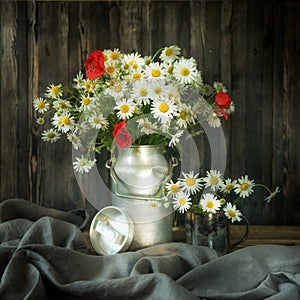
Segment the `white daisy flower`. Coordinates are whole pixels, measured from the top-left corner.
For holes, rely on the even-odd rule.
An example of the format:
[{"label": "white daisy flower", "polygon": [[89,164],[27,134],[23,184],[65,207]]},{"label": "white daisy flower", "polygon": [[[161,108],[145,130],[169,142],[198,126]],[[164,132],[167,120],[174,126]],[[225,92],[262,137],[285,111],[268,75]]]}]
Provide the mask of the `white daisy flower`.
[{"label": "white daisy flower", "polygon": [[45,130],[43,131],[42,136],[42,140],[48,142],[54,143],[55,142],[60,138],[61,134],[57,132],[57,131],[52,128],[51,129]]},{"label": "white daisy flower", "polygon": [[71,142],[74,149],[77,150],[82,147],[82,144],[80,139],[73,131],[72,133],[68,133],[67,135],[67,139]]},{"label": "white daisy flower", "polygon": [[35,110],[36,110],[40,113],[44,113],[48,110],[49,106],[49,103],[44,99],[40,97],[38,98],[36,98],[33,103],[34,105]]},{"label": "white daisy flower", "polygon": [[167,196],[174,196],[181,191],[179,183],[179,181],[178,181],[174,183],[173,180],[170,180],[165,186],[167,190]]},{"label": "white daisy flower", "polygon": [[200,206],[202,207],[203,211],[211,213],[216,213],[219,208],[220,208],[221,204],[219,200],[214,195],[210,193],[207,193],[203,195],[201,200],[200,201]]},{"label": "white daisy flower", "polygon": [[130,54],[125,54],[123,58],[123,63],[124,63],[123,67],[125,70],[128,69],[137,69],[143,67],[145,63],[144,60],[139,53],[132,53]]},{"label": "white daisy flower", "polygon": [[235,111],[235,103],[232,101],[231,100],[230,107],[228,109],[224,109],[225,113],[230,114],[234,113]]},{"label": "white daisy flower", "polygon": [[171,135],[171,138],[168,145],[169,147],[173,147],[176,146],[177,142],[178,144],[180,140],[180,138],[183,134],[183,130],[181,130],[177,131],[174,135]]},{"label": "white daisy flower", "polygon": [[156,123],[152,123],[147,119],[149,118],[142,118],[138,120],[137,119],[138,127],[142,130],[140,131],[146,134],[147,135],[156,133],[157,127]]},{"label": "white daisy flower", "polygon": [[60,114],[56,113],[53,117],[52,119],[52,123],[58,130],[63,132],[64,133],[68,132],[70,130],[74,127],[74,117],[69,114],[71,113]]},{"label": "white daisy flower", "polygon": [[73,87],[77,89],[81,89],[82,87],[83,82],[84,80],[84,76],[82,72],[80,70],[73,80],[74,84],[73,83]]},{"label": "white daisy flower", "polygon": [[156,62],[153,62],[146,66],[144,73],[145,73],[145,77],[149,80],[159,80],[164,79],[164,78],[167,74],[167,72],[160,63]]},{"label": "white daisy flower", "polygon": [[90,171],[95,164],[96,160],[94,159],[93,161],[87,158],[82,155],[80,156],[82,157],[77,157],[75,158],[76,160],[77,161],[73,162],[73,167],[75,171],[81,174],[85,173],[83,172],[87,173]]},{"label": "white daisy flower", "polygon": [[168,99],[164,100],[162,99],[158,99],[160,100],[153,101],[151,105],[151,113],[153,114],[154,118],[158,119],[161,123],[165,123],[167,121],[171,119],[176,115],[177,115],[177,107],[172,99]]},{"label": "white daisy flower", "polygon": [[124,119],[132,117],[133,113],[134,115],[135,105],[132,100],[125,99],[121,99],[121,100],[117,102],[116,107],[115,105],[114,109],[118,110],[117,115],[120,119]]},{"label": "white daisy flower", "polygon": [[145,105],[150,103],[150,99],[149,99],[151,87],[151,84],[149,88],[149,83],[145,80],[141,79],[141,80],[135,82],[132,88],[132,92],[131,94],[133,99],[137,99],[137,102]]},{"label": "white daisy flower", "polygon": [[223,209],[225,214],[228,219],[232,219],[231,220],[232,223],[236,221],[241,221],[241,217],[240,216],[242,215],[240,211],[236,208],[236,205],[232,205],[231,203],[227,203],[225,208]]},{"label": "white daisy flower", "polygon": [[49,88],[48,86],[45,94],[46,97],[52,98],[56,98],[56,99],[61,97],[63,94],[62,88],[62,84],[58,84],[58,85],[51,84]]},{"label": "white daisy flower", "polygon": [[195,120],[193,111],[190,105],[185,104],[181,104],[179,108],[179,117],[176,123],[179,127],[187,128],[188,125],[192,123],[195,124]]},{"label": "white daisy flower", "polygon": [[217,114],[213,111],[212,113],[208,115],[207,120],[208,123],[211,127],[216,128],[220,127],[221,125],[221,121]]},{"label": "white daisy flower", "polygon": [[125,94],[128,88],[126,82],[124,81],[117,81],[113,83],[109,88],[105,90],[105,93],[117,99],[121,99]]},{"label": "white daisy flower", "polygon": [[102,129],[104,130],[108,128],[109,123],[105,117],[100,112],[99,114],[95,113],[94,114],[90,116],[89,121],[90,125],[91,123],[92,128],[98,129]]},{"label": "white daisy flower", "polygon": [[174,209],[179,209],[177,210],[181,213],[183,213],[189,209],[191,205],[192,204],[191,199],[188,193],[182,191],[178,193],[174,196],[173,203]]},{"label": "white daisy flower", "polygon": [[237,180],[233,180],[229,178],[225,180],[220,183],[220,189],[223,193],[228,194],[232,191],[234,187],[237,182]]},{"label": "white daisy flower", "polygon": [[81,100],[81,105],[80,110],[85,110],[83,111],[89,110],[94,107],[93,103],[94,102],[92,97],[91,99],[89,96],[83,96]]},{"label": "white daisy flower", "polygon": [[62,99],[58,99],[53,102],[53,108],[60,112],[65,112],[69,111],[69,110],[72,106],[70,102],[67,100]]},{"label": "white daisy flower", "polygon": [[160,55],[160,59],[164,62],[172,62],[179,58],[180,53],[181,49],[177,46],[175,45],[173,45],[169,47],[165,47],[162,51]]},{"label": "white daisy flower", "polygon": [[121,54],[119,49],[117,48],[112,49],[114,50],[109,50],[109,53],[106,53],[107,59],[108,60],[110,60],[116,63],[117,62],[119,61],[120,57]]},{"label": "white daisy flower", "polygon": [[194,171],[189,171],[191,172],[187,173],[182,172],[182,174],[184,178],[180,178],[179,180],[179,184],[183,191],[185,191],[192,194],[196,194],[197,192],[201,190],[202,186],[201,180],[202,179],[198,178],[199,174],[195,174],[194,176]]},{"label": "white daisy flower", "polygon": [[156,208],[156,207],[160,207],[161,206],[161,202],[157,200],[149,200],[147,201],[150,206]]},{"label": "white daisy flower", "polygon": [[187,59],[182,57],[179,61],[174,63],[174,67],[173,74],[176,80],[183,84],[189,84],[193,83],[197,74],[196,62],[193,58]]},{"label": "white daisy flower", "polygon": [[36,121],[37,124],[42,125],[45,123],[45,119],[43,117],[39,117]]},{"label": "white daisy flower", "polygon": [[150,93],[149,96],[153,101],[164,98],[169,98],[168,95],[168,87],[166,86],[164,81],[160,80],[153,82],[149,85],[149,89]]},{"label": "white daisy flower", "polygon": [[238,183],[234,185],[234,191],[236,194],[240,194],[238,195],[243,198],[247,197],[254,192],[253,187],[255,186],[254,181],[255,180],[250,180],[248,177],[248,175],[245,175],[238,179]]},{"label": "white daisy flower", "polygon": [[279,187],[276,187],[275,191],[271,193],[270,194],[269,196],[265,198],[265,202],[266,200],[268,204],[271,200],[272,199],[277,195],[280,191]]},{"label": "white daisy flower", "polygon": [[223,92],[226,93],[227,91],[227,90],[223,83],[219,82],[215,82],[214,81],[213,86],[217,93],[219,92]]},{"label": "white daisy flower", "polygon": [[219,172],[221,171],[211,170],[206,172],[206,177],[203,178],[203,180],[205,183],[205,188],[210,187],[212,191],[217,191],[222,181],[221,176],[223,175]]}]

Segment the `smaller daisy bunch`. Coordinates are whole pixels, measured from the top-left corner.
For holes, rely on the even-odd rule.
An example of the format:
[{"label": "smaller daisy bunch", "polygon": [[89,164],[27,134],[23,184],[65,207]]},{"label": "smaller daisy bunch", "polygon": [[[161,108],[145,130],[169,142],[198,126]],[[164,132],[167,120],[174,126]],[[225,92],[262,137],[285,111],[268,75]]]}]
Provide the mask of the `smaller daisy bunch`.
[{"label": "smaller daisy bunch", "polygon": [[[112,49],[96,50],[89,54],[84,62],[85,76],[80,70],[73,80],[71,89],[61,83],[50,84],[42,97],[37,97],[33,102],[34,108],[37,112],[37,124],[48,127],[42,131],[42,141],[53,143],[65,135],[74,148],[83,154],[75,159],[74,168],[81,173],[88,172],[93,166],[95,162],[91,157],[90,152],[95,151],[99,153],[103,147],[111,152],[115,147],[124,148],[133,145],[159,145],[165,148],[177,146],[185,130],[193,129],[201,119],[208,122],[211,127],[220,127],[222,118],[227,120],[230,114],[234,112],[235,106],[229,95],[225,86],[220,81],[209,84],[205,83],[202,77],[202,72],[198,69],[196,60],[192,57],[184,57],[181,53],[181,48],[175,45],[159,49],[153,56],[142,56],[139,52],[123,53],[118,49]],[[80,150],[86,145],[85,138],[91,130],[97,132],[90,138],[86,153]]]},{"label": "smaller daisy bunch", "polygon": [[[202,213],[224,213],[231,222],[241,221],[241,216],[242,214],[237,207],[237,204],[241,198],[246,198],[253,194],[255,187],[263,187],[269,193],[265,200],[268,204],[280,191],[278,187],[272,192],[265,184],[256,183],[247,176],[249,175],[244,175],[237,179],[225,178],[218,170],[211,170],[206,172],[206,176],[200,177],[192,171],[188,173],[182,172],[182,177],[178,178],[177,181],[170,180],[165,186],[170,205],[172,203],[175,210],[178,210],[181,214],[189,210]],[[196,198],[198,203],[194,204],[193,198]],[[201,192],[200,200],[196,195]]]}]

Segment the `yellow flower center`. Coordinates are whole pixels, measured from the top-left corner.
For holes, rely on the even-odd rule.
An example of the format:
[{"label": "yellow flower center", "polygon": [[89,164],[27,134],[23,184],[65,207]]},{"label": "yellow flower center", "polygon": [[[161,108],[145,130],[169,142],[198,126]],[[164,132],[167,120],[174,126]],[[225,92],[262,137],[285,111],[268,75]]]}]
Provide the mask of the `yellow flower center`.
[{"label": "yellow flower center", "polygon": [[119,58],[119,54],[116,52],[111,52],[110,57],[112,60],[117,60]]},{"label": "yellow flower center", "polygon": [[122,106],[121,104],[120,111],[123,113],[127,113],[129,110],[129,106],[127,104],[123,104]]},{"label": "yellow flower center", "polygon": [[63,124],[63,120],[62,119],[58,119],[57,121],[58,125],[62,125]]},{"label": "yellow flower center", "polygon": [[180,206],[184,206],[186,203],[187,202],[185,198],[180,198],[179,201]]},{"label": "yellow flower center", "polygon": [[118,93],[122,91],[122,85],[119,84],[115,86],[114,89],[115,92]]},{"label": "yellow flower center", "polygon": [[89,90],[91,88],[91,84],[89,82],[85,82],[85,84],[84,85],[86,90]]},{"label": "yellow flower center", "polygon": [[166,103],[161,103],[159,108],[160,112],[165,113],[169,110],[169,105]]},{"label": "yellow flower center", "polygon": [[178,192],[179,190],[179,186],[174,184],[170,186],[170,191],[173,192]]},{"label": "yellow flower center", "polygon": [[141,78],[141,74],[140,73],[137,73],[133,74],[133,79],[136,80],[140,80]]},{"label": "yellow flower center", "polygon": [[61,102],[58,104],[59,108],[64,109],[66,108],[66,104],[63,102]]},{"label": "yellow flower center", "polygon": [[174,69],[174,66],[173,65],[169,67],[168,70],[168,74],[172,74]]},{"label": "yellow flower center", "polygon": [[134,60],[130,60],[129,63],[129,65],[133,66],[136,65],[136,60],[132,59]]},{"label": "yellow flower center", "polygon": [[58,94],[60,90],[58,86],[52,86],[51,90],[53,94]]},{"label": "yellow flower center", "polygon": [[133,64],[133,67],[135,70],[138,69],[138,64],[134,63],[136,64]]},{"label": "yellow flower center", "polygon": [[165,54],[167,56],[171,56],[173,54],[173,50],[171,48],[167,48],[169,49],[166,49]]},{"label": "yellow flower center", "polygon": [[212,176],[210,179],[210,183],[213,185],[216,185],[218,182],[218,178],[216,176]]},{"label": "yellow flower center", "polygon": [[180,118],[184,120],[186,120],[187,112],[185,111],[181,111],[180,114]]},{"label": "yellow flower center", "polygon": [[94,119],[93,120],[95,124],[100,124],[101,123],[101,119],[98,117],[94,117]]},{"label": "yellow flower center", "polygon": [[69,117],[66,116],[62,118],[62,122],[65,126],[66,125],[70,124],[70,120]]},{"label": "yellow flower center", "polygon": [[232,218],[234,218],[236,215],[234,211],[232,210],[228,210],[228,215]]},{"label": "yellow flower center", "polygon": [[87,97],[86,97],[82,99],[82,104],[85,105],[89,105],[90,103],[90,99]]},{"label": "yellow flower center", "polygon": [[114,66],[111,65],[107,67],[107,72],[109,73],[113,73],[115,69]]},{"label": "yellow flower center", "polygon": [[154,93],[158,95],[159,94],[162,92],[162,88],[160,87],[155,87],[153,91],[154,91]]},{"label": "yellow flower center", "polygon": [[37,103],[37,107],[40,109],[44,108],[45,106],[44,102],[40,101],[38,102]]},{"label": "yellow flower center", "polygon": [[226,201],[223,197],[221,200],[220,198],[220,202],[222,205],[226,203]]},{"label": "yellow flower center", "polygon": [[128,70],[129,69],[129,65],[127,64],[124,65],[124,70]]},{"label": "yellow flower center", "polygon": [[183,68],[180,70],[180,74],[183,76],[187,76],[191,73],[190,72],[188,68]]},{"label": "yellow flower center", "polygon": [[143,97],[147,96],[148,92],[146,88],[141,88],[139,91],[139,95]]},{"label": "yellow flower center", "polygon": [[152,72],[152,76],[154,77],[158,77],[162,74],[161,73],[159,69],[153,69]]},{"label": "yellow flower center", "polygon": [[195,184],[195,179],[193,178],[187,178],[186,180],[186,184],[189,186],[194,186]]},{"label": "yellow flower center", "polygon": [[214,203],[211,201],[207,201],[206,203],[206,207],[210,209],[214,207]]},{"label": "yellow flower center", "polygon": [[47,137],[51,139],[55,137],[55,133],[51,132],[50,133],[49,132],[47,136],[49,136]]},{"label": "yellow flower center", "polygon": [[225,186],[225,189],[229,191],[232,190],[233,186],[232,184],[229,184]]},{"label": "yellow flower center", "polygon": [[241,188],[244,192],[245,191],[249,189],[249,187],[248,183],[245,183],[241,184]]}]

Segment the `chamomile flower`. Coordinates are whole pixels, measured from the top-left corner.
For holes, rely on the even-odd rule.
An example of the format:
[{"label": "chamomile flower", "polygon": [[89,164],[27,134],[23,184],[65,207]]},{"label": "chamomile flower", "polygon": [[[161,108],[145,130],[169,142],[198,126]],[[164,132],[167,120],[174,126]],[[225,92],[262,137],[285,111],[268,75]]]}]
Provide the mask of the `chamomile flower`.
[{"label": "chamomile flower", "polygon": [[223,92],[226,93],[227,91],[227,90],[223,83],[219,82],[215,82],[214,81],[213,86],[217,93],[219,92]]},{"label": "chamomile flower", "polygon": [[151,86],[150,88],[149,85],[149,84],[146,80],[140,79],[142,80],[137,81],[133,84],[132,91],[132,98],[137,99],[137,102],[145,105],[150,103],[150,98],[149,100]]},{"label": "chamomile flower", "polygon": [[44,99],[40,97],[39,97],[35,99],[33,103],[35,110],[36,110],[40,113],[45,113],[49,108],[49,103]]},{"label": "chamomile flower", "polygon": [[149,80],[162,80],[167,73],[166,71],[160,63],[156,62],[153,62],[146,66],[145,71],[145,77]]},{"label": "chamomile flower", "polygon": [[207,120],[207,121],[210,126],[214,128],[217,128],[221,126],[221,121],[218,115],[213,111],[208,115]]},{"label": "chamomile flower", "polygon": [[222,181],[221,177],[222,175],[220,171],[212,170],[206,172],[206,178],[205,176],[203,180],[205,183],[205,188],[210,187],[212,191],[217,191]]},{"label": "chamomile flower", "polygon": [[62,99],[58,99],[53,102],[53,107],[56,111],[61,112],[65,112],[69,111],[69,110],[72,106],[70,102],[70,101]]},{"label": "chamomile flower", "polygon": [[176,115],[177,115],[177,107],[172,99],[158,99],[160,100],[153,101],[151,105],[151,113],[153,114],[154,118],[158,119],[161,123],[165,123],[167,121],[171,119]]},{"label": "chamomile flower", "polygon": [[124,70],[136,69],[140,68],[144,66],[144,61],[140,54],[138,53],[132,53],[130,54],[125,54],[123,60],[123,66]]},{"label": "chamomile flower", "polygon": [[192,194],[196,194],[197,192],[201,190],[202,186],[201,180],[202,179],[198,178],[199,174],[195,174],[194,176],[194,171],[189,171],[191,172],[187,173],[182,172],[182,174],[184,178],[179,178],[180,186],[182,190]]},{"label": "chamomile flower", "polygon": [[91,97],[87,96],[83,96],[81,99],[81,105],[80,110],[90,110],[93,106],[93,99]]},{"label": "chamomile flower", "polygon": [[45,130],[43,131],[42,136],[42,140],[48,142],[54,143],[55,142],[60,138],[61,134],[54,129],[53,128],[49,128],[51,129]]},{"label": "chamomile flower", "polygon": [[40,125],[42,125],[46,122],[45,121],[44,117],[39,117],[38,119],[37,117],[36,123]]},{"label": "chamomile flower", "polygon": [[104,130],[108,128],[109,123],[105,117],[100,113],[95,113],[91,115],[89,119],[89,122],[92,127],[92,128],[99,129],[104,129]]},{"label": "chamomile flower", "polygon": [[192,204],[191,199],[188,193],[181,191],[175,195],[173,201],[172,200],[174,208],[175,209],[179,209],[177,210],[181,213],[183,213],[189,209],[191,205]]},{"label": "chamomile flower", "polygon": [[168,145],[169,147],[173,147],[176,146],[177,142],[178,144],[180,140],[180,138],[183,134],[183,130],[180,130],[175,133],[176,134],[171,135],[171,138]]},{"label": "chamomile flower", "polygon": [[161,206],[161,202],[157,200],[149,200],[147,201],[150,206],[154,208],[159,207]]},{"label": "chamomile flower", "polygon": [[96,160],[91,160],[87,158],[82,155],[80,156],[82,157],[76,157],[74,162],[73,163],[73,167],[75,171],[81,174],[86,173],[88,173],[92,168],[95,164]]},{"label": "chamomile flower", "polygon": [[179,127],[183,128],[187,128],[189,124],[194,123],[195,123],[195,120],[193,111],[190,105],[188,104],[181,104],[179,107],[179,114],[178,119],[176,123]]},{"label": "chamomile flower", "polygon": [[115,81],[117,82],[113,82],[113,83],[109,88],[105,90],[105,93],[117,99],[121,99],[125,94],[128,88],[126,82],[124,81]]},{"label": "chamomile flower", "polygon": [[248,177],[248,175],[245,175],[238,179],[238,183],[235,184],[234,188],[234,192],[243,198],[247,197],[253,193],[254,192],[253,187],[255,186],[254,181],[255,180],[250,180]]},{"label": "chamomile flower", "polygon": [[173,180],[170,180],[165,186],[167,190],[167,196],[174,196],[181,191],[180,184],[179,186],[179,181],[178,181],[174,183]]},{"label": "chamomile flower", "polygon": [[124,119],[132,117],[132,116],[134,112],[135,106],[132,100],[124,99],[122,99],[116,103],[115,109],[118,110],[117,115],[119,118]]},{"label": "chamomile flower", "polygon": [[219,200],[214,195],[210,193],[207,193],[203,195],[201,200],[200,201],[200,206],[202,207],[203,211],[211,213],[216,213],[219,208],[220,208],[221,204]]},{"label": "chamomile flower", "polygon": [[230,202],[226,204],[226,206],[223,210],[227,218],[230,219],[232,223],[236,221],[241,221],[241,215],[242,215],[240,211],[236,208],[236,205],[232,205]]},{"label": "chamomile flower", "polygon": [[165,47],[162,51],[160,55],[160,59],[164,62],[172,62],[179,58],[180,52],[181,49],[177,46],[175,45],[173,45],[169,47]]},{"label": "chamomile flower", "polygon": [[70,130],[74,127],[74,117],[70,115],[70,113],[61,114],[57,113],[53,116],[52,121],[52,123],[58,130],[63,132],[64,133],[68,132]]},{"label": "chamomile flower", "polygon": [[82,147],[82,144],[80,139],[73,131],[72,133],[68,133],[67,135],[67,139],[71,142],[74,149],[77,150]]},{"label": "chamomile flower", "polygon": [[182,58],[174,64],[174,67],[173,74],[176,80],[183,84],[191,84],[193,83],[195,79],[197,74],[196,63],[194,59],[190,58],[191,59]]},{"label": "chamomile flower", "polygon": [[233,180],[230,178],[223,180],[220,184],[220,189],[223,193],[228,194],[232,191],[234,187],[237,182],[237,180]]},{"label": "chamomile flower", "polygon": [[228,109],[224,109],[225,113],[230,114],[234,113],[235,111],[235,103],[232,101],[231,100],[230,107]]},{"label": "chamomile flower", "polygon": [[277,195],[280,191],[279,187],[276,187],[275,191],[271,193],[270,194],[269,196],[265,198],[265,202],[266,200],[268,204],[271,200],[272,199]]},{"label": "chamomile flower", "polygon": [[145,133],[147,135],[155,133],[157,129],[157,127],[156,123],[152,123],[147,119],[149,118],[142,118],[137,120],[138,126],[141,130],[141,132]]},{"label": "chamomile flower", "polygon": [[48,87],[46,91],[45,96],[51,98],[56,98],[54,99],[60,98],[63,94],[62,88],[62,84],[58,84],[58,85],[51,84],[50,87]]},{"label": "chamomile flower", "polygon": [[153,83],[149,85],[149,90],[150,92],[149,97],[154,101],[161,98],[167,98],[168,94],[168,89],[164,82],[165,81],[154,81],[156,82],[151,82]]}]

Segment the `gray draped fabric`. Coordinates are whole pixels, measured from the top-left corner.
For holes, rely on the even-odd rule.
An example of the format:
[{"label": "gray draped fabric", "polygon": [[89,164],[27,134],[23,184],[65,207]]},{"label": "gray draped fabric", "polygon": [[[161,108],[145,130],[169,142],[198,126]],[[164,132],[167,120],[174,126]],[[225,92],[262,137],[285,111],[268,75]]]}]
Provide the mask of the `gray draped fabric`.
[{"label": "gray draped fabric", "polygon": [[265,245],[249,247],[219,257],[214,250],[203,247],[190,245],[183,243],[172,243],[155,246],[134,252],[129,252],[108,256],[99,256],[90,253],[88,244],[80,228],[84,227],[88,218],[82,211],[63,212],[38,206],[24,200],[12,199],[0,203],[0,271],[1,275],[0,292],[0,299],[113,299],[170,299],[174,300],[213,299],[268,299],[275,300],[280,299],[287,300],[300,299],[300,246]]}]

